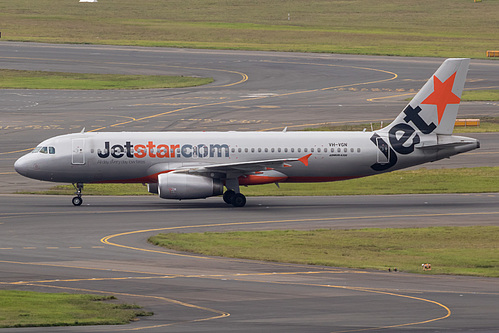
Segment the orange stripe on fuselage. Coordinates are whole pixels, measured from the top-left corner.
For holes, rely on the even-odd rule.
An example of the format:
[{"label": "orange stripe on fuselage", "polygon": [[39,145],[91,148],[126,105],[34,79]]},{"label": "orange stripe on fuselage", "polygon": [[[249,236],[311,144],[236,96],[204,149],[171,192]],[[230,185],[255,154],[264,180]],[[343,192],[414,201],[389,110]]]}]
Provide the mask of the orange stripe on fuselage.
[{"label": "orange stripe on fuselage", "polygon": [[326,182],[339,181],[352,179],[366,177],[364,176],[343,176],[341,177],[289,177],[283,182],[294,183],[303,183],[322,182]]},{"label": "orange stripe on fuselage", "polygon": [[243,176],[239,177],[239,185],[257,185],[273,183],[280,182],[285,182],[287,178],[288,177],[272,177],[268,176],[252,175],[246,175],[248,176]]}]

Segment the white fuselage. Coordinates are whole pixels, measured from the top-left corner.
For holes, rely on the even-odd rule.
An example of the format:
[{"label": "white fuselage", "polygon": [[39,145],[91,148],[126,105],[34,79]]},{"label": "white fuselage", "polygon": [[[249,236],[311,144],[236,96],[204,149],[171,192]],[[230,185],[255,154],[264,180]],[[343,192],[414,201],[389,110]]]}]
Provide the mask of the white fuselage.
[{"label": "white fuselage", "polygon": [[[156,183],[158,174],[175,170],[197,166],[277,159],[298,158],[310,154],[308,166],[301,163],[294,163],[271,169],[278,172],[278,182],[314,182],[331,181],[362,177],[441,159],[458,153],[476,148],[477,144],[470,144],[442,150],[431,149],[421,150],[416,149],[409,155],[398,155],[396,164],[385,170],[374,170],[372,166],[378,163],[385,165],[391,160],[383,155],[373,139],[373,132],[109,132],[105,133],[81,133],[58,136],[42,142],[38,147],[54,147],[55,154],[29,153],[16,163],[16,169],[26,176],[46,181],[80,183],[104,182],[141,183]],[[275,182],[271,172],[268,181],[255,181],[259,184]],[[265,173],[258,173],[253,178],[266,176]],[[240,180],[242,185],[252,185],[251,181],[247,184]],[[380,137],[384,137],[383,133],[379,133]]]}]

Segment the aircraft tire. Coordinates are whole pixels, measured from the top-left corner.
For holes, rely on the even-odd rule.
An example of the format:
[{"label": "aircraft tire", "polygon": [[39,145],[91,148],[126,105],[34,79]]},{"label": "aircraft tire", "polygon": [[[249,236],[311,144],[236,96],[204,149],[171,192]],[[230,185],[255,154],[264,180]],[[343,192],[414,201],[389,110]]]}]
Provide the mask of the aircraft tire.
[{"label": "aircraft tire", "polygon": [[76,198],[75,196],[72,200],[73,205],[76,206],[80,206],[82,204],[83,200],[81,197],[76,196]]},{"label": "aircraft tire", "polygon": [[239,193],[238,193],[234,195],[232,199],[232,205],[235,207],[241,207],[245,206],[246,202],[246,198],[243,194]]},{"label": "aircraft tire", "polygon": [[232,200],[235,195],[235,192],[231,190],[227,190],[223,195],[223,200],[228,204],[232,204]]}]

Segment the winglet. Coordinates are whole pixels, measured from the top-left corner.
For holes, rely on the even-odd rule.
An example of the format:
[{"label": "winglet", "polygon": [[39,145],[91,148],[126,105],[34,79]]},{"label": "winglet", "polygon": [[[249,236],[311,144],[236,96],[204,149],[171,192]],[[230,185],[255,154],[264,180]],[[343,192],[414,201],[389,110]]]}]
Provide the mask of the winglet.
[{"label": "winglet", "polygon": [[298,159],[301,162],[306,166],[308,166],[309,162],[308,163],[309,158],[312,154],[311,153],[309,154],[304,156]]}]

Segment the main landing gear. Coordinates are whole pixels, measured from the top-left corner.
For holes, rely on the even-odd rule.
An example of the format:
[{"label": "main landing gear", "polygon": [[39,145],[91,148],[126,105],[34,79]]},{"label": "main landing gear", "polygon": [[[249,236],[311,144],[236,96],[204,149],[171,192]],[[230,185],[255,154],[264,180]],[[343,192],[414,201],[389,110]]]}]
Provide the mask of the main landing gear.
[{"label": "main landing gear", "polygon": [[235,207],[241,207],[245,206],[246,202],[246,197],[242,194],[240,193],[239,188],[239,182],[237,177],[228,177],[225,182],[225,187],[226,185],[227,190],[223,195],[223,199],[227,204],[231,204]]},{"label": "main landing gear", "polygon": [[243,194],[239,193],[234,192],[236,191],[231,190],[227,190],[223,195],[223,199],[227,204],[231,204],[235,207],[243,207],[246,203],[246,198]]},{"label": "main landing gear", "polygon": [[75,191],[76,196],[72,199],[72,202],[74,206],[80,206],[83,202],[82,195],[83,183],[73,183],[73,187],[75,188],[76,192]]}]

